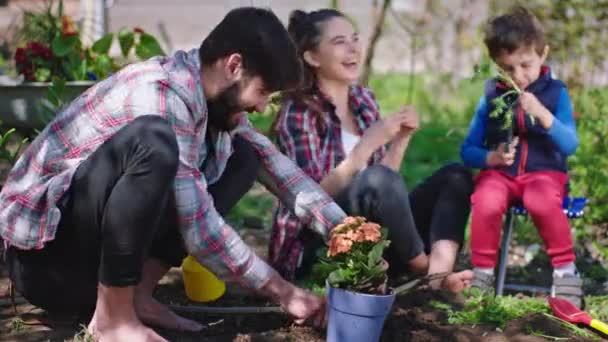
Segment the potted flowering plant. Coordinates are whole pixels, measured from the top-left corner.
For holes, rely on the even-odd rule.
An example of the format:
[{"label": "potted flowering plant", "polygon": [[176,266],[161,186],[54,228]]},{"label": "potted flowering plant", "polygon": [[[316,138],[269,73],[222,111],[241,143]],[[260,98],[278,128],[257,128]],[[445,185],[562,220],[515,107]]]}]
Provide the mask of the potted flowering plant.
[{"label": "potted flowering plant", "polygon": [[327,341],[377,341],[381,335],[382,327],[396,297],[387,287],[387,274],[388,264],[382,257],[384,250],[391,244],[386,238],[387,234],[378,224],[366,221],[364,217],[346,217],[343,222],[334,228],[331,232],[327,254],[316,266],[315,272],[323,272],[327,273],[326,289],[329,311],[329,317],[327,335]]},{"label": "potted flowering plant", "polygon": [[[50,0],[43,11],[39,12],[24,11],[22,24],[17,33],[17,46],[14,56],[14,65],[17,76],[16,80],[0,85],[0,113],[5,124],[27,128],[41,128],[48,120],[48,114],[56,111],[64,102],[68,102],[99,80],[103,79],[123,66],[116,58],[109,54],[116,34],[108,33],[89,46],[84,46],[77,27],[70,17],[64,14],[62,0],[55,4]],[[138,28],[130,29],[124,28],[117,35],[123,62],[126,63],[133,51],[137,58],[143,60],[164,53],[157,40],[149,34]],[[50,95],[49,90],[53,83],[62,83],[54,88]]]}]

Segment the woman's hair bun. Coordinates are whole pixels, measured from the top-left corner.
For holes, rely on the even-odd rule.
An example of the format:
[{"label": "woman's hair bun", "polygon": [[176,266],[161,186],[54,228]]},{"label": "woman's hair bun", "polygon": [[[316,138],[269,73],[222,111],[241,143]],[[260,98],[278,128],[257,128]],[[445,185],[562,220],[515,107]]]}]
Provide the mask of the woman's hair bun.
[{"label": "woman's hair bun", "polygon": [[306,12],[301,10],[295,10],[293,11],[292,11],[289,17],[289,21],[288,26],[291,28],[302,27],[308,19],[309,13]]}]

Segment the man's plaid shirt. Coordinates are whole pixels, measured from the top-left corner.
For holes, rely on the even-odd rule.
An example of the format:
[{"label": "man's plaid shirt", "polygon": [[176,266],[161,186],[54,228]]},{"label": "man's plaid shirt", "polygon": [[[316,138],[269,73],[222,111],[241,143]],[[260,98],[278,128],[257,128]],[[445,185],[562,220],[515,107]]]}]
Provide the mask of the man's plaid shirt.
[{"label": "man's plaid shirt", "polygon": [[[262,287],[274,271],[248,247],[215,210],[212,199],[206,189],[220,177],[232,152],[231,134],[238,134],[250,142],[263,160],[263,167],[259,179],[304,221],[323,233],[344,219],[344,212],[290,160],[281,154],[266,137],[255,131],[244,114],[233,132],[221,132],[212,142],[214,149],[206,145],[207,119],[206,103],[200,77],[201,69],[197,49],[187,52],[180,51],[169,57],[158,57],[126,67],[116,74],[92,87],[57,114],[56,118],[41,132],[20,158],[11,172],[0,194],[0,234],[7,243],[22,249],[39,249],[54,238],[61,214],[56,204],[68,189],[77,167],[101,145],[138,116],[157,115],[166,119],[175,131],[179,149],[179,165],[174,185],[181,232],[189,252],[219,276],[236,279],[253,288]],[[205,160],[205,170],[198,170]]]}]

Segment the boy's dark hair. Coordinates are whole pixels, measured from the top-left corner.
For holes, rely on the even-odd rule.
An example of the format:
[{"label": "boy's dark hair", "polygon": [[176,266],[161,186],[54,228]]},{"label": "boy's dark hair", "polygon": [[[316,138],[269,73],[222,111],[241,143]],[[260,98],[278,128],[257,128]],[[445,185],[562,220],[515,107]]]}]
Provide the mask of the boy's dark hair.
[{"label": "boy's dark hair", "polygon": [[512,53],[521,47],[533,47],[539,55],[543,54],[546,43],[544,31],[539,21],[533,13],[521,6],[516,6],[506,14],[495,17],[489,20],[486,26],[485,31],[484,42],[488,49],[491,58],[496,59],[503,53]]},{"label": "boy's dark hair", "polygon": [[201,65],[210,65],[222,58],[234,53],[241,54],[243,61],[243,67],[248,74],[261,77],[267,91],[272,92],[294,87],[298,84],[300,75],[300,65],[295,46],[285,28],[274,13],[266,9],[250,7],[242,7],[230,11],[205,39],[200,46],[199,54]]}]

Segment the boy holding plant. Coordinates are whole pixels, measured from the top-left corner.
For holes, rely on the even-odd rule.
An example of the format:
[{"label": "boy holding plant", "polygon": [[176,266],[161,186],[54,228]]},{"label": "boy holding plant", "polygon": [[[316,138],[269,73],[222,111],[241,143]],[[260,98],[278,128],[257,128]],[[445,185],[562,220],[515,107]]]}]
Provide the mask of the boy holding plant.
[{"label": "boy holding plant", "polygon": [[568,221],[561,208],[568,181],[566,158],[575,152],[578,142],[570,98],[565,83],[551,77],[550,69],[544,65],[549,49],[546,43],[542,27],[534,15],[522,7],[516,7],[510,13],[491,19],[486,28],[484,41],[494,62],[503,70],[501,80],[493,79],[488,81],[470,126],[468,134],[462,146],[461,155],[466,165],[482,169],[476,179],[475,191],[472,198],[471,247],[475,278],[472,286],[488,291],[493,287],[494,273],[503,215],[510,206],[519,202],[528,210],[542,238],[554,269],[552,295],[564,297],[572,301],[576,306],[581,306],[582,283],[574,263],[575,257]]}]

